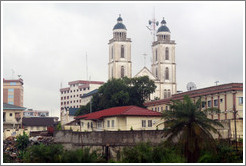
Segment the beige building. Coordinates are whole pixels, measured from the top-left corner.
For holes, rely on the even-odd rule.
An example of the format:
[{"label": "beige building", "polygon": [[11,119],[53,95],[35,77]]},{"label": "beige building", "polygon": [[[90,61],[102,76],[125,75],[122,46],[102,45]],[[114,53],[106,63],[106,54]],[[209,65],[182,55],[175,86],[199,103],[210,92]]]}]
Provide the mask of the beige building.
[{"label": "beige building", "polygon": [[109,54],[108,73],[108,79],[115,78],[121,78],[125,76],[129,78],[133,77],[132,76],[132,71],[131,52],[131,39],[127,37],[127,30],[125,26],[122,22],[123,22],[123,20],[120,15],[117,20],[117,24],[113,27],[113,38],[109,41],[108,46],[109,44]]},{"label": "beige building", "polygon": [[[163,120],[160,118],[162,117],[161,113],[152,111],[144,108],[142,108],[135,106],[123,106],[121,107],[115,107],[92,113],[80,116],[75,117],[76,120],[80,120],[80,127],[81,131],[101,131],[108,130],[106,131],[133,130],[153,130],[160,129],[160,130],[164,128],[164,124],[162,124]],[[78,129],[77,126],[76,129]]]},{"label": "beige building", "polygon": [[[145,105],[149,109],[157,112],[161,112],[170,109],[168,105],[171,101],[172,100],[182,100],[184,95],[189,95],[194,101],[194,102],[201,98],[201,104],[202,110],[209,108],[213,108],[214,107],[219,109],[222,111],[218,114],[214,113],[211,113],[207,116],[212,119],[217,119],[221,121],[229,120],[230,122],[231,130],[230,137],[233,137],[235,131],[234,120],[236,118],[237,122],[237,134],[239,138],[239,135],[242,139],[243,133],[243,127],[242,123],[243,117],[243,84],[241,83],[228,83],[230,84],[225,84],[199,89],[189,91],[177,94],[175,94],[171,97],[165,99],[148,102],[145,103]],[[235,116],[234,118],[234,113],[236,113],[236,117]]]},{"label": "beige building", "polygon": [[6,103],[18,106],[23,107],[23,80],[21,79],[3,79],[3,102]]}]

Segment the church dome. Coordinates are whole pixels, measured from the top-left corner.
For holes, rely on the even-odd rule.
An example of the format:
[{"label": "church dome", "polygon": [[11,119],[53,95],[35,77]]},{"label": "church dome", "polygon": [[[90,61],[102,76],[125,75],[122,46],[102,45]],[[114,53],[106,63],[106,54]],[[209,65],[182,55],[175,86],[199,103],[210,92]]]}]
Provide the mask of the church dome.
[{"label": "church dome", "polygon": [[126,30],[126,26],[122,23],[123,20],[119,14],[119,17],[117,19],[117,23],[113,28],[113,30],[118,29],[122,29]]},{"label": "church dome", "polygon": [[166,22],[163,17],[163,20],[161,22],[161,26],[158,28],[157,33],[160,32],[170,32],[169,28],[165,25],[166,23]]}]

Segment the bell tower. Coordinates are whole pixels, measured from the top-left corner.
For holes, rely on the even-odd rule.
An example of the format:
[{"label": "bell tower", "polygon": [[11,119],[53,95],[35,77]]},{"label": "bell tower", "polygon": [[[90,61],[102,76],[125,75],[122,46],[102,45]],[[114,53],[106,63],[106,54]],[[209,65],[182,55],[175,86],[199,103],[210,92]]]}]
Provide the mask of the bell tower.
[{"label": "bell tower", "polygon": [[123,20],[121,16],[120,14],[117,20],[117,24],[113,27],[113,38],[109,41],[108,46],[109,44],[109,54],[108,73],[108,79],[117,78],[121,78],[125,76],[129,78],[133,77],[132,76],[132,71],[131,52],[131,39],[127,37],[127,31],[126,27],[123,23],[122,24]]},{"label": "bell tower", "polygon": [[175,46],[176,44],[174,40],[171,40],[171,33],[169,29],[166,25],[166,22],[163,17],[163,19],[161,22],[161,26],[158,28],[157,33],[157,41],[154,41],[152,45],[152,56],[153,54],[152,71],[153,75],[160,81],[160,99],[171,97],[171,95],[176,93],[177,89],[176,88],[176,72],[175,51]]}]

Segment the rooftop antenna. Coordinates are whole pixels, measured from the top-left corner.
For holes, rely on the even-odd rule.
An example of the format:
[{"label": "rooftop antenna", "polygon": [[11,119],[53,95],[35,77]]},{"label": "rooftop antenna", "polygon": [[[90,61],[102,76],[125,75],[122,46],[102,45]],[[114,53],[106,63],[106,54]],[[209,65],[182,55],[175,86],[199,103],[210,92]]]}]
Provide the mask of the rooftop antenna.
[{"label": "rooftop antenna", "polygon": [[216,87],[217,85],[219,82],[220,81],[215,81]]},{"label": "rooftop antenna", "polygon": [[86,53],[86,79],[88,82],[88,66],[87,55],[87,51]]},{"label": "rooftop antenna", "polygon": [[151,33],[153,36],[153,43],[155,41],[156,31],[156,26],[160,25],[159,24],[159,23],[160,22],[156,21],[155,16],[155,6],[153,10],[154,12],[153,11],[153,16],[152,20],[149,20],[149,26],[145,26],[151,31]]},{"label": "rooftop antenna", "polygon": [[147,54],[145,53],[141,55],[145,56],[144,57],[144,67],[146,67],[146,58]]}]

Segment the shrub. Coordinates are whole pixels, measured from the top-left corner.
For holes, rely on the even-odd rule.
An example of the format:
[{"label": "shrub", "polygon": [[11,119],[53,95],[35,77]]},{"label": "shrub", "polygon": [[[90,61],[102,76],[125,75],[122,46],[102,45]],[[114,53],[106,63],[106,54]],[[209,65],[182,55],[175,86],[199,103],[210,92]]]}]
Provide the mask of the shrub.
[{"label": "shrub", "polygon": [[24,132],[23,131],[23,135],[19,135],[15,138],[18,139],[16,141],[16,145],[17,149],[22,151],[22,150],[26,149],[29,143],[29,136]]}]

